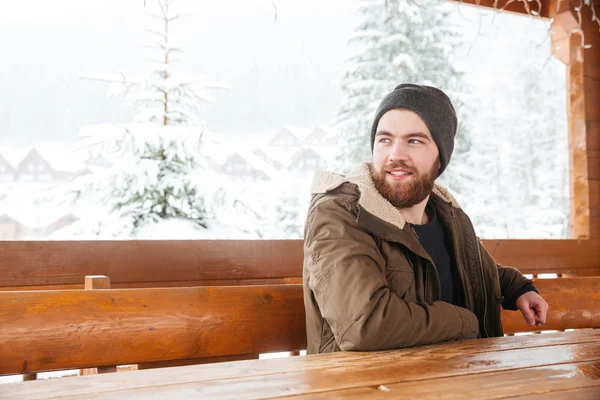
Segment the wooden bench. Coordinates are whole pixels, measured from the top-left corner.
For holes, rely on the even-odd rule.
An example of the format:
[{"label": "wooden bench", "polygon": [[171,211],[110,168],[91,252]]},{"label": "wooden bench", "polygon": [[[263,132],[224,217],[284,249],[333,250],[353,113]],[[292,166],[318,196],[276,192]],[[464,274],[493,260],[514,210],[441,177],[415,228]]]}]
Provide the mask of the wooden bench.
[{"label": "wooden bench", "polygon": [[[113,288],[240,285],[301,283],[303,256],[303,242],[299,240],[242,241],[208,240],[204,241],[124,241],[0,242],[0,290],[22,290],[83,289],[83,278],[88,275],[104,275],[110,277]],[[600,276],[600,241],[554,240],[485,240],[484,245],[499,263],[516,267],[526,274],[556,273],[565,276]]]},{"label": "wooden bench", "polygon": [[0,291],[0,374],[12,374],[162,361],[186,360],[191,363],[219,361],[219,357],[234,356],[241,360],[247,355],[280,351],[300,350],[306,347],[304,310],[301,285],[278,285],[272,286],[206,287],[137,289],[26,291]]},{"label": "wooden bench", "polygon": [[[224,357],[242,359],[246,356],[260,353],[301,350],[306,346],[304,309],[301,284],[224,287],[195,287],[91,290],[9,291],[0,292],[0,374],[14,374],[54,370],[141,363],[164,362],[191,363],[220,361]],[[563,278],[560,283],[555,280],[537,280],[536,283],[551,305],[548,322],[542,329],[600,328],[600,277],[583,278]],[[522,320],[520,313],[504,311],[505,332],[531,330]]]}]

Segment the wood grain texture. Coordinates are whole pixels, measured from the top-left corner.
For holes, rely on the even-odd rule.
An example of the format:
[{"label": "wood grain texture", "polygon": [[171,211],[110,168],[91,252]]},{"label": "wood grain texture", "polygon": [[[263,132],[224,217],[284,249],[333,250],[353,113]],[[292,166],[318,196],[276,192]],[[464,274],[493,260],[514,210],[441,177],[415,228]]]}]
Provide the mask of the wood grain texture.
[{"label": "wood grain texture", "polygon": [[140,370],[169,367],[189,365],[208,364],[221,363],[226,362],[248,360],[255,360],[259,359],[259,354],[251,354],[245,355],[240,355],[202,358],[174,360],[166,361],[160,361],[140,363],[137,364],[137,369]]},{"label": "wood grain texture", "polygon": [[0,359],[0,374],[34,372],[49,370],[131,364],[135,363],[262,353],[302,349],[306,347],[304,310],[301,285],[278,285],[280,286],[88,290],[80,291],[46,291],[0,292],[0,347],[2,351]]},{"label": "wood grain texture", "polygon": [[585,393],[600,395],[600,361],[582,363],[564,364],[496,372],[475,374],[436,379],[428,384],[422,381],[396,383],[379,386],[375,385],[356,389],[327,391],[318,395],[299,395],[295,399],[315,398],[320,399],[391,399],[395,398],[410,399],[432,399],[447,398],[444,394],[451,393],[453,398],[495,399],[508,397],[512,399],[516,396],[526,398],[532,395],[548,395],[554,393],[563,393],[567,390],[582,389],[591,389]]},{"label": "wood grain texture", "polygon": [[549,303],[547,322],[540,327],[531,327],[526,324],[521,313],[513,311],[502,311],[502,318],[503,329],[507,333],[546,330],[557,330],[587,328],[600,328],[600,277],[581,278],[539,279],[533,281],[543,298]]},{"label": "wood grain texture", "polygon": [[[301,283],[303,256],[303,242],[299,240],[283,241],[156,241],[48,242],[0,242],[0,290],[35,290],[82,289],[85,275],[104,275],[109,277],[113,288],[255,285],[291,283]],[[518,268],[522,273],[563,273],[575,276],[600,276],[600,240],[589,241],[567,240],[484,240],[483,244],[498,263]]]},{"label": "wood grain texture", "polygon": [[303,254],[302,241],[208,241],[76,241],[0,242],[0,287],[82,284],[85,275],[104,275],[109,277],[114,287],[120,284],[147,282],[170,282],[288,278],[301,276]]},{"label": "wood grain texture", "polygon": [[[89,290],[111,289],[110,279],[108,277],[101,275],[89,275],[85,276],[85,280],[84,289]],[[112,373],[117,371],[117,365],[111,365],[109,366],[103,366],[95,368],[89,368],[81,369],[81,375],[88,375],[108,373]]]},{"label": "wood grain texture", "polygon": [[[331,391],[363,390],[382,385],[412,385],[424,393],[439,386],[438,398],[447,396],[453,381],[483,384],[487,373],[490,393],[498,393],[504,385],[509,395],[517,390],[505,382],[514,382],[529,393],[539,392],[539,387],[530,383],[540,382],[549,377],[553,377],[552,389],[598,384],[598,364],[600,360],[600,331],[588,330],[554,334],[474,340],[386,352],[354,353],[349,352],[271,360],[259,360],[209,365],[188,366],[157,370],[133,371],[114,374],[17,384],[0,385],[0,397],[37,399],[64,398],[96,399],[155,398],[238,398],[243,399],[303,395],[331,395]],[[473,389],[457,384],[455,389],[473,393]]]}]

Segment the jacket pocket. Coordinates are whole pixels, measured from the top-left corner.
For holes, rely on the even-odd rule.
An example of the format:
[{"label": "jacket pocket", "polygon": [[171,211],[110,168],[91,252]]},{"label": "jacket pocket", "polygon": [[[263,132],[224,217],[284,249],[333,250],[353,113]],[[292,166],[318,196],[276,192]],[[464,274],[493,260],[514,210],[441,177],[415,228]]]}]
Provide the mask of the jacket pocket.
[{"label": "jacket pocket", "polygon": [[404,266],[400,266],[396,267],[392,266],[386,266],[386,277],[389,289],[397,296],[401,299],[409,301],[416,301],[415,281],[414,272],[412,268]]}]

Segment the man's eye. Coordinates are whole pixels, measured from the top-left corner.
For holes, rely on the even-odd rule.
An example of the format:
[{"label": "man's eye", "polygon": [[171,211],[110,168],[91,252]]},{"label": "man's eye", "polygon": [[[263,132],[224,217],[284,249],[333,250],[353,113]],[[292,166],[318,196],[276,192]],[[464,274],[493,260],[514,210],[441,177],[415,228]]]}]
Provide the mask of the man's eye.
[{"label": "man's eye", "polygon": [[415,139],[410,139],[409,142],[411,144],[422,144],[423,142],[419,140]]},{"label": "man's eye", "polygon": [[381,140],[380,138],[380,143],[391,143],[391,140],[388,138],[382,138]]}]

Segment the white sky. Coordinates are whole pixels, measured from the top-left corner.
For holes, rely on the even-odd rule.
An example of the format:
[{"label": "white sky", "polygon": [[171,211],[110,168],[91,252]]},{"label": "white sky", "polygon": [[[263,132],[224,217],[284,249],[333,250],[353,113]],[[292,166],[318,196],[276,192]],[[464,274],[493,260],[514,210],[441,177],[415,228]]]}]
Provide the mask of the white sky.
[{"label": "white sky", "polygon": [[[357,0],[274,0],[277,8],[277,23],[272,0],[178,0],[177,8],[194,14],[173,27],[173,39],[187,51],[180,67],[191,73],[204,72],[216,80],[228,82],[232,89],[217,97],[217,104],[207,107],[209,129],[226,134],[255,132],[287,124],[307,127],[329,123],[341,98],[340,90],[334,85],[347,52],[347,44],[356,20],[354,12]],[[126,122],[132,115],[121,99],[108,99],[105,85],[78,80],[78,74],[85,72],[147,71],[148,65],[142,45],[148,41],[145,33],[144,0],[15,0],[3,2],[0,18],[0,88],[12,95],[0,97],[0,144],[30,144],[37,141],[74,140],[81,125],[105,122]],[[457,50],[456,57],[472,71],[470,79],[483,86],[492,72],[509,66],[512,59],[527,49],[519,49],[521,37],[535,37],[542,46],[548,47],[547,24],[533,18],[515,17],[494,14],[464,6],[461,21],[470,46]],[[155,0],[146,0],[146,9],[154,8]]]}]

